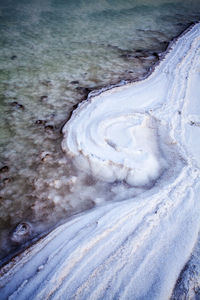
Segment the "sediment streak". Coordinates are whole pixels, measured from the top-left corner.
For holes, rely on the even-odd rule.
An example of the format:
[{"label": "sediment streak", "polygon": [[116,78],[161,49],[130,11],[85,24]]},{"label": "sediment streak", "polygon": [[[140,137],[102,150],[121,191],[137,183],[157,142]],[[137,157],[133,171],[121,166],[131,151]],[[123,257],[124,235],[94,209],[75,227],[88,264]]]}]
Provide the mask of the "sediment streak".
[{"label": "sediment streak", "polygon": [[136,197],[120,202],[109,203],[78,216],[55,230],[13,260],[1,269],[0,290],[1,299],[37,299],[169,299],[180,272],[187,261],[196,242],[200,226],[199,214],[200,210],[200,183],[199,179],[200,153],[200,107],[199,103],[200,87],[200,24],[197,24],[174,42],[165,57],[148,78],[142,81],[115,88],[89,98],[79,106],[63,129],[64,136],[62,147],[74,160],[77,167],[92,173],[96,177],[109,182],[124,181],[134,187],[146,187],[145,191]]}]

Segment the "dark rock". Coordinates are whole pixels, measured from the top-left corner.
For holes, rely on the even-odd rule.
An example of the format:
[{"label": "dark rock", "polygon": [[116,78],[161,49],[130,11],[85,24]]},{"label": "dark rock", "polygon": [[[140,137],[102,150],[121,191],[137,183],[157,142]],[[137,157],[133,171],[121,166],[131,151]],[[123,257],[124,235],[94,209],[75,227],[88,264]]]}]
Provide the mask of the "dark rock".
[{"label": "dark rock", "polygon": [[30,236],[32,232],[32,228],[30,224],[26,222],[21,222],[23,223],[18,224],[16,228],[15,228],[11,234],[11,241],[16,244],[22,243],[23,242],[27,240]]},{"label": "dark rock", "polygon": [[40,156],[42,162],[45,162],[51,158],[51,154],[47,152],[43,152]]},{"label": "dark rock", "polygon": [[77,110],[77,108],[79,104],[78,102],[77,104],[73,105],[72,110],[73,112],[76,108]]},{"label": "dark rock", "polygon": [[10,182],[11,182],[12,179],[10,178],[4,178],[3,180],[3,184],[6,185]]},{"label": "dark rock", "polygon": [[0,173],[4,173],[9,171],[9,167],[6,165],[0,168]]},{"label": "dark rock", "polygon": [[52,125],[46,125],[45,128],[46,131],[54,131],[54,126]]},{"label": "dark rock", "polygon": [[24,105],[21,104],[15,101],[11,103],[11,107],[12,106],[17,109],[24,110],[25,109]]},{"label": "dark rock", "polygon": [[93,90],[91,88],[85,87],[78,87],[75,89],[86,97],[88,96],[88,94]]},{"label": "dark rock", "polygon": [[79,84],[79,81],[74,80],[76,81],[72,81],[69,83],[74,84]]},{"label": "dark rock", "polygon": [[143,53],[145,51],[141,49],[137,49],[135,52],[139,53]]},{"label": "dark rock", "polygon": [[36,119],[35,124],[40,125],[45,125],[47,121],[45,120],[37,120]]},{"label": "dark rock", "polygon": [[17,57],[18,56],[15,55],[11,56],[11,60],[15,60]]},{"label": "dark rock", "polygon": [[157,52],[153,52],[152,55],[156,57],[156,59],[160,60],[159,59],[159,54]]},{"label": "dark rock", "polygon": [[48,96],[46,95],[44,95],[40,97],[41,102],[42,101],[46,101],[48,98]]}]

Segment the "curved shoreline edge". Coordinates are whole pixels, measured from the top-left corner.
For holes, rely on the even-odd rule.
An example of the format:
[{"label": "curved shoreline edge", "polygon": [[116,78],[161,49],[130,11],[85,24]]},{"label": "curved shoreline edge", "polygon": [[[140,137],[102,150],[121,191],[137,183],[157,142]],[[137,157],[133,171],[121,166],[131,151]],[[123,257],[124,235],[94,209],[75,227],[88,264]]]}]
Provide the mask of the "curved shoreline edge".
[{"label": "curved shoreline edge", "polygon": [[[62,149],[72,158],[74,162],[80,169],[84,169],[96,177],[105,181],[111,182],[118,181],[124,181],[131,185],[138,187],[148,185],[157,179],[167,164],[159,151],[160,146],[156,136],[163,133],[155,132],[158,128],[158,124],[152,124],[161,121],[161,117],[156,115],[153,110],[163,109],[168,101],[169,95],[175,72],[173,69],[177,62],[173,60],[173,55],[176,55],[177,59],[182,60],[188,50],[184,43],[184,35],[181,35],[169,48],[165,56],[161,62],[154,67],[154,71],[143,80],[112,88],[92,95],[85,101],[79,104],[78,109],[74,111],[73,115],[63,128],[63,136]],[[183,45],[179,46],[178,54],[175,47],[181,40]],[[179,80],[178,85],[185,85],[184,80]],[[154,169],[151,173],[147,172],[148,168]],[[185,35],[192,30],[191,28],[186,31]],[[177,72],[182,72],[181,68],[177,68]],[[150,140],[154,142],[150,146]],[[171,76],[166,76],[168,72]],[[157,157],[162,156],[160,160]],[[144,139],[140,138],[145,135]]]},{"label": "curved shoreline edge", "polygon": [[[101,116],[93,114],[97,101],[102,107],[102,113],[105,117],[104,103],[109,101],[112,109],[113,97],[119,101],[118,106],[122,108],[125,100],[130,99],[125,107],[130,109],[134,98],[134,105],[129,122],[131,128],[136,126],[138,139],[145,132],[147,139],[139,141],[139,148],[145,148],[146,159],[150,151],[150,161],[153,155],[166,174],[160,179],[160,172],[155,170],[155,178],[151,179],[157,182],[149,191],[134,198],[121,202],[110,203],[79,216],[56,229],[5,266],[0,271],[0,291],[1,299],[35,299],[60,299],[117,299],[138,299],[148,297],[148,299],[169,299],[179,274],[189,257],[197,239],[200,226],[199,216],[200,210],[200,204],[198,200],[200,189],[199,179],[200,175],[199,163],[200,151],[200,145],[198,139],[200,128],[200,109],[198,103],[200,71],[199,55],[200,51],[200,24],[196,24],[173,44],[170,50],[151,75],[142,81],[115,88],[96,96],[81,104],[63,130],[65,135],[73,133],[70,138],[71,143],[75,141],[72,148],[76,150],[77,139],[74,135],[81,119],[81,127],[91,128],[90,120]],[[120,129],[115,121],[122,118],[117,110],[115,117],[111,116],[115,122],[107,130],[106,140]],[[106,148],[111,149],[127,148],[130,140],[129,136],[121,146],[116,136]],[[119,168],[107,179],[112,181],[116,179],[115,175],[119,173]],[[142,172],[148,180],[149,176],[143,167]],[[63,147],[72,152],[66,145],[64,136]],[[129,184],[137,184],[134,177]],[[103,170],[103,174],[96,174],[103,177],[107,170]],[[150,166],[151,171],[154,166],[154,162]],[[149,160],[144,160],[144,167]],[[78,142],[81,147],[84,143]],[[145,181],[140,184],[149,184]],[[127,117],[127,109],[124,112]]]}]

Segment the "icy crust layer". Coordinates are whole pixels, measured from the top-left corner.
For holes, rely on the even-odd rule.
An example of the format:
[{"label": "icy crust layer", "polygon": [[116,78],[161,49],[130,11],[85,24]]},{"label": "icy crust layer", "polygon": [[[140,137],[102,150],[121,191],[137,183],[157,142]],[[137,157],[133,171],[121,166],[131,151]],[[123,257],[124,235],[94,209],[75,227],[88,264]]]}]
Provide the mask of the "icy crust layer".
[{"label": "icy crust layer", "polygon": [[[86,143],[78,144],[82,149],[95,150],[99,165],[111,157],[110,150],[115,160],[128,167],[134,157],[133,165],[139,168],[144,156],[148,166],[153,163],[153,175],[142,166],[146,182],[151,178],[159,177],[160,167],[168,168],[154,186],[134,198],[119,202],[108,203],[79,216],[59,227],[16,258],[0,270],[0,291],[1,299],[73,299],[169,299],[181,271],[188,260],[197,240],[200,224],[199,216],[200,212],[200,177],[199,160],[200,156],[199,129],[199,89],[198,80],[200,69],[200,24],[198,24],[178,39],[164,59],[149,78],[142,82],[114,89],[89,100],[80,106],[64,129],[65,135],[63,147],[76,157],[80,157],[89,164],[91,158],[85,160],[86,155],[80,155],[77,145],[80,141],[81,133]],[[96,135],[102,136],[101,142],[91,141],[90,131],[87,125],[91,117],[98,125],[102,119],[106,131],[102,130],[102,126],[97,125]],[[116,149],[127,149],[126,163],[123,159]],[[134,156],[138,149],[142,150],[137,161]],[[98,143],[104,143],[100,151],[97,147]],[[110,118],[102,118],[102,114],[106,115],[110,113]],[[130,153],[129,145],[132,145],[134,154]],[[118,139],[117,130],[122,139]],[[109,150],[102,153],[104,147]],[[99,106],[98,110],[90,109]],[[102,178],[107,171],[103,170]],[[113,115],[115,108],[118,112]],[[107,157],[102,159],[103,154]]]},{"label": "icy crust layer", "polygon": [[158,122],[153,116],[151,112],[145,109],[145,104],[148,100],[150,91],[155,101],[158,99],[158,89],[154,85],[160,84],[159,88],[162,93],[163,87],[162,81],[155,81],[146,82],[144,93],[142,84],[128,86],[114,89],[92,98],[80,105],[77,111],[75,111],[70,121],[65,126],[63,130],[64,136],[62,147],[67,153],[73,157],[74,162],[79,168],[84,169],[92,173],[92,175],[106,181],[111,182],[124,180],[129,184],[135,186],[143,186],[158,178],[166,164],[164,157],[160,150],[160,143],[158,135]]},{"label": "icy crust layer", "polygon": [[[69,131],[73,135],[72,139],[69,135],[64,141],[62,145],[64,150],[66,145],[65,142],[71,139],[72,143],[76,141],[75,145],[69,144],[69,148],[74,150],[74,152],[69,151],[73,156],[75,153],[74,161],[77,166],[92,172],[93,175],[109,182],[125,180],[129,184],[137,186],[142,186],[150,183],[158,177],[164,164],[164,161],[161,156],[158,145],[158,141],[156,120],[148,114],[142,113],[129,112],[128,108],[123,114],[118,114],[117,109],[115,114],[111,109],[111,113],[100,114],[97,108],[91,111],[91,117],[90,122],[86,115],[79,124],[79,117],[77,118],[76,133],[73,134],[70,128]],[[80,128],[88,123],[83,133]],[[66,126],[64,130],[66,132]]]},{"label": "icy crust layer", "polygon": [[[191,63],[196,68],[194,58],[198,43],[198,38],[186,43],[186,37],[181,37],[152,75],[143,81],[112,89],[95,96],[91,96],[84,102],[78,108],[73,114],[71,120],[65,125],[63,130],[64,138],[62,144],[63,149],[73,160],[78,168],[86,170],[96,177],[109,182],[125,180],[128,184],[135,186],[142,186],[149,185],[157,179],[169,165],[170,157],[169,158],[170,144],[177,143],[177,152],[181,153],[188,148],[199,148],[192,135],[196,135],[199,129],[193,129],[188,121],[188,112],[193,109],[184,107],[193,102],[196,111],[198,97],[195,88],[199,79],[198,71],[194,74],[195,69],[191,70]],[[195,111],[191,116],[198,124],[199,119]],[[198,34],[196,28],[190,34],[191,38]],[[195,156],[198,149],[189,151]],[[186,88],[190,83],[190,89]]]}]

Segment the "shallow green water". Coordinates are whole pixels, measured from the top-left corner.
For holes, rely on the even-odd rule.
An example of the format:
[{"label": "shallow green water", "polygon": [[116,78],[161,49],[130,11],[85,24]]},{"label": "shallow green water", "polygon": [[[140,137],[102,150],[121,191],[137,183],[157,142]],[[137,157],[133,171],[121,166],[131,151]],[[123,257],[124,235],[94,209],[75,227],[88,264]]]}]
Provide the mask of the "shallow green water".
[{"label": "shallow green water", "polygon": [[89,176],[74,169],[69,160],[63,153],[60,146],[62,138],[60,131],[64,123],[69,117],[74,105],[86,97],[89,90],[117,83],[123,80],[134,80],[142,78],[153,64],[158,60],[158,54],[164,51],[169,41],[187,27],[190,22],[200,20],[200,1],[152,1],[120,0],[100,1],[88,0],[64,1],[48,0],[40,1],[18,0],[0,1],[0,122],[1,172],[0,225],[0,259],[14,253],[24,244],[44,233],[73,215],[109,200],[116,199],[116,195],[130,188],[123,185],[109,185],[95,180]]}]

